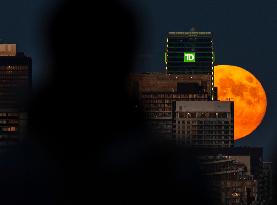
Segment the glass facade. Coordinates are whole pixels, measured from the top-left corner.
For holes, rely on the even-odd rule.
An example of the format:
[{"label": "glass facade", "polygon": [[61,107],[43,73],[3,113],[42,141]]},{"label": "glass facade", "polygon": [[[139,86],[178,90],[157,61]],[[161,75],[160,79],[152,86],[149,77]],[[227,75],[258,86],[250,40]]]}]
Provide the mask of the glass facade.
[{"label": "glass facade", "polygon": [[213,37],[211,32],[169,32],[167,37],[165,54],[166,72],[169,74],[185,74],[189,75],[196,74],[200,74],[209,76],[210,80],[210,84],[212,96],[212,100],[216,99],[214,91],[214,64],[215,58],[214,54]]},{"label": "glass facade", "polygon": [[[212,37],[212,32],[169,32],[166,45],[166,63],[167,73],[194,74],[206,74],[213,75],[213,69],[214,51]],[[195,55],[186,59],[186,54],[191,54]]]}]

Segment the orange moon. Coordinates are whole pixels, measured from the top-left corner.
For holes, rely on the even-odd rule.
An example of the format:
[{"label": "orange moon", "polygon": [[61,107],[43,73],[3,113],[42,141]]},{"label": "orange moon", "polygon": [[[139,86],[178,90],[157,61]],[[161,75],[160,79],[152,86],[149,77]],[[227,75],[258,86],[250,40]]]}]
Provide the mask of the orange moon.
[{"label": "orange moon", "polygon": [[266,94],[261,84],[257,78],[252,74],[246,70],[242,68],[237,66],[225,65],[219,65],[214,67],[214,83],[218,90],[218,100],[223,101],[229,100],[234,101],[234,136],[235,140],[240,139],[252,133],[261,123],[264,117],[266,110],[267,105],[267,101]]}]

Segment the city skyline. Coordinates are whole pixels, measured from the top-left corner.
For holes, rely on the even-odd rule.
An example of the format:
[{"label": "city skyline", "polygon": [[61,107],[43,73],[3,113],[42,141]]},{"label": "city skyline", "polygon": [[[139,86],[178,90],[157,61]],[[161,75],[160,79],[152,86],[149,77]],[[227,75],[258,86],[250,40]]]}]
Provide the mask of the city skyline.
[{"label": "city skyline", "polygon": [[[136,65],[136,71],[141,72],[148,71],[161,72],[163,69],[163,53],[165,37],[168,31],[188,31],[192,26],[201,31],[212,31],[215,37],[216,65],[224,64],[240,66],[248,70],[256,76],[261,82],[268,95],[268,110],[262,123],[258,129],[248,137],[236,142],[238,145],[247,146],[261,146],[265,148],[265,157],[271,160],[276,146],[276,136],[277,134],[275,130],[276,110],[273,105],[277,104],[277,98],[276,91],[277,87],[274,77],[277,74],[274,62],[276,52],[275,48],[276,41],[274,35],[277,32],[276,27],[277,18],[275,12],[277,5],[275,1],[266,1],[266,3],[261,5],[258,1],[234,1],[230,2],[220,1],[202,1],[198,2],[188,1],[170,1],[161,2],[144,0],[139,2],[130,1],[132,6],[138,11],[143,9],[145,13],[142,27],[146,29],[142,33],[142,43],[137,55]],[[192,8],[196,8],[197,12]]]},{"label": "city skyline", "polygon": [[[257,0],[233,1],[210,0],[190,1],[126,0],[92,3],[84,1],[64,0],[9,0],[1,3],[0,22],[0,44],[16,43],[18,51],[23,51],[25,57],[30,57],[32,61],[28,68],[32,68],[33,96],[28,103],[29,118],[28,137],[1,156],[2,203],[9,202],[35,204],[48,204],[89,203],[100,199],[103,204],[142,203],[148,201],[153,204],[178,204],[182,202],[190,204],[212,204],[219,201],[224,205],[243,204],[265,204],[272,199],[275,204],[274,188],[276,171],[275,166],[276,139],[277,103],[277,90],[275,61],[277,53],[277,37],[277,2],[273,0],[262,2]],[[250,135],[234,143],[234,105],[231,101],[223,102],[218,97],[218,90],[214,85],[214,65],[232,65],[241,67],[252,73],[263,86],[267,97],[267,111],[261,125]],[[168,32],[180,32],[183,39],[192,45],[187,51],[182,51],[180,56],[173,52],[165,54]],[[0,110],[0,130],[12,133],[20,129],[10,122],[26,121],[26,116],[21,117],[8,110],[4,111]],[[182,32],[189,32],[192,27],[195,32],[211,32],[213,36],[213,47],[209,44],[202,50],[194,43],[204,40],[196,36],[185,38]],[[2,71],[2,77],[27,78],[18,74],[26,73],[26,66],[4,65]],[[133,73],[141,73],[134,76],[136,82],[131,85],[132,99],[126,92],[126,76]],[[168,72],[163,58],[182,60],[176,63],[170,62],[173,67],[183,63],[187,65],[176,69],[181,73],[176,73],[175,67]],[[206,67],[197,74],[188,66],[195,63]],[[210,54],[201,56],[201,63],[196,62],[199,50]],[[22,53],[15,54],[14,49],[8,46],[8,50],[17,58],[22,57]],[[168,141],[155,140],[161,135]],[[142,103],[133,97],[139,96]]]},{"label": "city skyline", "polygon": [[[134,65],[134,69],[139,72],[144,72],[148,71],[161,72],[164,68],[164,45],[165,36],[168,31],[187,31],[193,26],[198,30],[213,31],[215,38],[216,64],[226,64],[240,66],[248,70],[256,76],[262,84],[268,96],[268,109],[262,124],[254,133],[237,143],[244,146],[261,146],[265,148],[265,155],[268,159],[272,158],[277,143],[275,139],[277,135],[274,122],[277,121],[277,110],[272,105],[277,104],[277,87],[274,76],[277,75],[273,59],[276,53],[276,47],[270,45],[277,44],[275,37],[277,20],[275,13],[277,6],[275,1],[268,1],[261,5],[259,1],[239,1],[225,2],[217,0],[209,1],[180,1],[176,0],[159,2],[155,0],[151,1],[141,0],[142,1],[127,0],[122,1],[136,14],[138,26],[140,29],[139,38]],[[57,0],[41,0],[37,1],[29,0],[24,1],[14,0],[2,2],[2,11],[0,15],[0,22],[2,26],[0,32],[0,38],[8,42],[13,42],[17,44],[19,49],[24,51],[29,55],[33,57],[33,78],[34,90],[39,89],[43,83],[47,81],[47,68],[50,56],[48,52],[43,25],[47,24],[47,20],[61,1]],[[194,10],[188,8],[197,8],[197,15],[194,14]],[[8,15],[15,12],[18,15]],[[11,16],[7,20],[6,16]]]},{"label": "city skyline", "polygon": [[[248,127],[241,122],[239,118],[248,117],[253,118],[252,111],[244,113],[245,108],[240,109],[237,103],[242,103],[243,98],[229,99],[236,96],[229,95],[235,88],[241,96],[246,94],[245,89],[240,91],[244,86],[237,88],[233,87],[255,79],[254,76],[247,76],[242,68],[231,66],[221,66],[222,72],[229,69],[231,73],[220,76],[218,71],[214,67],[214,49],[212,32],[192,31],[188,32],[169,32],[166,39],[165,60],[165,67],[164,72],[156,73],[151,72],[139,73],[130,73],[128,88],[131,96],[137,99],[135,107],[143,113],[144,119],[150,130],[151,135],[157,140],[172,144],[182,145],[184,149],[188,148],[195,152],[202,172],[209,182],[209,187],[212,192],[211,196],[216,203],[227,205],[240,204],[267,204],[271,202],[272,182],[272,167],[271,162],[263,161],[263,148],[255,147],[241,147],[234,145],[234,140],[241,136],[235,135],[236,126],[238,132]],[[250,92],[248,106],[259,106],[266,102],[266,97],[259,99],[259,90],[255,90],[255,94]],[[214,84],[219,76],[221,80],[225,79],[224,84]],[[239,75],[240,83],[234,76],[240,72],[245,75]],[[227,81],[234,81],[233,86],[229,87]],[[251,124],[251,119],[245,122]],[[253,85],[244,85],[250,88]],[[233,123],[237,119],[239,123]]]}]

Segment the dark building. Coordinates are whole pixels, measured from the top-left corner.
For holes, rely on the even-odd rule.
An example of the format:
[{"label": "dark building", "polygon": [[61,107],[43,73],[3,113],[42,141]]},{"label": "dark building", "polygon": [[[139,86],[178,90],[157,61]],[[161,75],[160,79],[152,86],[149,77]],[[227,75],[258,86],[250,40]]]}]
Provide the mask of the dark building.
[{"label": "dark building", "polygon": [[219,202],[216,204],[232,205],[253,204],[257,204],[257,185],[258,185],[257,181],[251,173],[250,170],[250,156],[235,156],[237,155],[232,156],[220,155],[215,156],[204,156],[199,159],[200,161],[203,174],[207,177],[210,183],[210,186],[213,191],[212,196],[214,197],[214,201]]},{"label": "dark building", "polygon": [[169,32],[168,34],[166,48],[166,64],[168,73],[193,74],[208,74],[212,75],[213,69],[213,57],[214,59],[213,52],[214,52],[213,47],[213,41],[211,32]]},{"label": "dark building", "polygon": [[16,53],[16,44],[1,44],[0,47],[0,108],[15,108],[19,109],[21,107],[23,101],[30,95],[31,87],[31,82],[32,74],[31,76],[32,68],[32,62],[31,58],[24,55],[24,53]]},{"label": "dark building", "polygon": [[28,116],[26,112],[21,112],[17,109],[11,109],[5,108],[0,110],[0,151],[5,149],[7,145],[11,145],[16,143],[23,137],[26,132]]},{"label": "dark building", "polygon": [[210,76],[211,92],[213,92],[214,82],[214,65],[214,55],[213,38],[211,32],[169,32],[167,37],[165,57],[166,69],[167,73],[172,74],[202,74]]},{"label": "dark building", "polygon": [[189,75],[185,74],[177,74],[155,73],[143,73],[139,74],[131,74],[129,81],[129,90],[132,95],[136,95],[138,98],[141,93],[158,92],[184,93],[189,94],[205,94],[207,100],[211,100],[212,93],[211,90],[212,89],[210,76],[203,74],[193,74]]},{"label": "dark building", "polygon": [[263,199],[262,204],[271,204],[272,200],[272,162],[263,162],[263,172],[261,182],[261,193],[263,193],[262,198]]},{"label": "dark building", "polygon": [[221,148],[213,149],[215,148],[210,148],[194,149],[195,153],[199,156],[220,156],[218,155],[232,157],[232,159],[236,159],[244,164],[247,164],[249,168],[248,167],[249,173],[247,174],[253,175],[254,179],[257,180],[257,197],[256,201],[260,204],[266,204],[270,201],[271,197],[271,163],[263,163],[263,149],[260,147],[235,147],[231,148]]},{"label": "dark building", "polygon": [[211,95],[210,79],[208,75],[194,75],[176,74],[154,73],[147,73],[143,74],[134,74],[130,76],[129,87],[131,95],[135,95],[134,97],[138,99],[138,105],[143,112],[147,123],[148,123],[152,131],[163,139],[175,141],[173,130],[173,104],[177,101],[207,101],[211,99]]},{"label": "dark building", "polygon": [[5,145],[15,141],[21,138],[25,132],[27,122],[26,101],[29,99],[31,91],[32,74],[32,59],[24,55],[24,53],[16,53],[16,44],[0,44],[0,140],[1,144]]},{"label": "dark building", "polygon": [[[129,88],[130,92],[138,99],[138,107],[143,111],[146,121],[155,135],[162,139],[166,139],[179,144],[185,144],[194,146],[213,147],[232,147],[234,143],[233,120],[233,102],[211,101],[212,92],[211,91],[211,80],[209,75],[203,74],[177,74],[155,73],[147,73],[143,74],[134,74],[130,76]],[[183,110],[178,109],[184,106]]]}]

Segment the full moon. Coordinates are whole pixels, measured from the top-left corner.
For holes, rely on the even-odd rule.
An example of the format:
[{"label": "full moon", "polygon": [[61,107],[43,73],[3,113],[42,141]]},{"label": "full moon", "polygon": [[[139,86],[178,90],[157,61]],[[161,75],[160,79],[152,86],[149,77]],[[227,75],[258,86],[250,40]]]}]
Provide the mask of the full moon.
[{"label": "full moon", "polygon": [[234,101],[234,136],[235,140],[240,139],[252,133],[261,123],[264,117],[266,111],[267,103],[266,94],[261,84],[257,78],[252,74],[246,70],[242,68],[237,66],[225,65],[219,65],[214,67],[214,83],[218,90],[218,100],[223,101],[229,100]]}]

